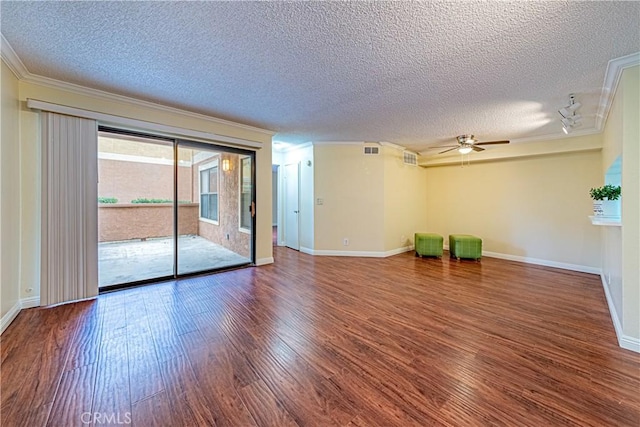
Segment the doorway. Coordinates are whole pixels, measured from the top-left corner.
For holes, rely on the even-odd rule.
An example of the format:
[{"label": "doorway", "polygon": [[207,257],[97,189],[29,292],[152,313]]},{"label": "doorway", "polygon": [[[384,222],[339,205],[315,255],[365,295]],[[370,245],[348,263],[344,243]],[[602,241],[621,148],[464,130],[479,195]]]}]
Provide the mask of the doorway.
[{"label": "doorway", "polygon": [[297,163],[285,165],[285,174],[284,178],[285,186],[284,229],[285,246],[299,251],[299,180],[300,162]]},{"label": "doorway", "polygon": [[102,291],[154,281],[248,265],[255,262],[255,185],[255,154],[249,151],[190,141],[159,137],[100,127],[98,142],[98,182],[99,287]]}]

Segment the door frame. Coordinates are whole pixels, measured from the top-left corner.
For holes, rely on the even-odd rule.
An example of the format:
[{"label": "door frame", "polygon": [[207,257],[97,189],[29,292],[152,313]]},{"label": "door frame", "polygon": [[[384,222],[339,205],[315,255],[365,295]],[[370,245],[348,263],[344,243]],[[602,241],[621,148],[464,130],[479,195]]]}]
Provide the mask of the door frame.
[{"label": "door frame", "polygon": [[[257,222],[256,203],[256,151],[211,143],[202,142],[124,129],[109,126],[99,125],[97,131],[127,136],[132,136],[168,142],[173,144],[173,193],[174,197],[173,216],[173,259],[174,263],[172,275],[119,284],[98,287],[99,293],[104,293],[127,288],[174,279],[213,273],[246,266],[255,266],[256,258],[256,226]],[[178,183],[178,151],[180,147],[200,148],[246,156],[251,158],[251,177],[252,181],[251,196],[251,205],[252,209],[250,262],[246,264],[229,266],[179,274],[178,269]]]},{"label": "door frame", "polygon": [[[285,246],[295,250],[300,250],[300,173],[301,171],[300,162],[291,163],[285,164],[284,176],[285,188],[283,192],[284,194],[284,205],[283,224],[284,233],[283,237]],[[296,215],[295,225],[293,225],[296,229],[296,239],[292,246],[290,244],[288,231],[292,226],[287,218],[289,218],[287,214],[290,208],[290,202],[289,197],[291,181],[289,179],[289,168],[294,166],[296,171],[295,190],[297,194],[297,206],[295,211]]]}]

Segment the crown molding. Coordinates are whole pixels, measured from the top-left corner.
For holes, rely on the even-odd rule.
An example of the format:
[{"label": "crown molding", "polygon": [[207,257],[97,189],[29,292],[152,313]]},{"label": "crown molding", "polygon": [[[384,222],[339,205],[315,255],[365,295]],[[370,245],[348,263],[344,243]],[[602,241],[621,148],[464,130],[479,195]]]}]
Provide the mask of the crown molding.
[{"label": "crown molding", "polygon": [[84,86],[30,73],[4,36],[0,32],[1,40],[1,50],[2,58],[19,80],[29,83],[52,88],[59,89],[78,94],[102,99],[136,105],[142,107],[166,112],[174,114],[178,114],[192,118],[229,126],[236,128],[273,136],[276,132],[203,114],[138,99]]},{"label": "crown molding", "polygon": [[600,133],[602,131],[595,128],[587,128],[572,132],[568,134],[561,132],[550,134],[520,138],[510,139],[511,143],[517,144],[521,143],[536,142],[554,140],[558,140],[576,137],[583,136],[591,135]]},{"label": "crown molding", "polygon": [[142,107],[166,112],[174,114],[178,114],[196,119],[203,120],[245,130],[256,132],[273,136],[276,132],[219,118],[172,107],[156,103],[116,94],[50,78],[32,74],[30,74],[20,80],[30,83],[63,90],[82,95],[113,101],[136,105]]},{"label": "crown molding", "polygon": [[635,66],[640,65],[640,51],[636,53],[613,59],[608,62],[599,103],[598,111],[596,117],[596,130],[602,131],[612,105],[613,99],[621,76],[624,69]]},{"label": "crown molding", "polygon": [[281,153],[288,153],[314,146],[312,142],[304,142],[306,143],[298,144],[294,144],[290,145],[285,148],[276,148],[275,151]]},{"label": "crown molding", "polygon": [[8,67],[14,74],[18,79],[22,79],[29,74],[28,70],[18,56],[4,36],[4,35],[0,33],[0,55],[2,59]]},{"label": "crown molding", "polygon": [[360,145],[369,143],[373,143],[377,144],[377,142],[359,141],[316,141],[311,143],[315,146],[318,145],[318,146],[327,145]]},{"label": "crown molding", "polygon": [[393,143],[384,141],[382,141],[378,143],[382,146],[393,148],[402,151],[407,151],[406,148],[406,147]]}]

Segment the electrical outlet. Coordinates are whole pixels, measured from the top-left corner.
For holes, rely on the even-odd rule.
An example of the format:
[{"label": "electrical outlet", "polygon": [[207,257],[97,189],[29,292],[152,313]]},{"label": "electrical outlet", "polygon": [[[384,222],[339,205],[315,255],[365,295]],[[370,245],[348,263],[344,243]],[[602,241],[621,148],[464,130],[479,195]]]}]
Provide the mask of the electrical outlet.
[{"label": "electrical outlet", "polygon": [[349,240],[348,238],[344,238],[343,240],[343,244],[344,246],[348,246],[349,244]]}]

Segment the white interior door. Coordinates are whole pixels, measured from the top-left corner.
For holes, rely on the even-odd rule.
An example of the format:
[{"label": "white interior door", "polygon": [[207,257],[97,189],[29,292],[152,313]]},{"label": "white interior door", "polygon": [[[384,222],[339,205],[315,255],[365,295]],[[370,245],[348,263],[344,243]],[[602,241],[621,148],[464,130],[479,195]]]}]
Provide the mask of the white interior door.
[{"label": "white interior door", "polygon": [[284,202],[285,208],[284,223],[284,236],[286,246],[299,251],[299,163],[286,165],[284,178],[285,184],[285,198]]}]

